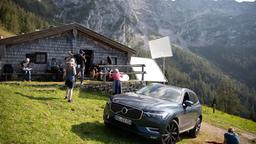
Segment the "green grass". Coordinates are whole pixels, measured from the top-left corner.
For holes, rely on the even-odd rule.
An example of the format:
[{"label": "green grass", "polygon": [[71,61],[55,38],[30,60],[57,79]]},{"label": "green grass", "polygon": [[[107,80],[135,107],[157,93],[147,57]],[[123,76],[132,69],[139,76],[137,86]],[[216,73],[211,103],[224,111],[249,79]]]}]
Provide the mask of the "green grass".
[{"label": "green grass", "polygon": [[[58,86],[45,87],[31,86],[25,86],[26,83],[20,83],[19,85],[9,84],[0,84],[0,144],[19,143],[65,143],[70,144],[74,143],[95,144],[101,144],[105,143],[114,144],[134,144],[148,143],[152,142],[129,133],[119,130],[108,129],[104,127],[102,117],[103,109],[108,97],[97,92],[88,92],[76,89],[74,93],[74,103],[68,103],[64,100],[65,90],[60,89]],[[204,107],[204,120],[215,124],[216,122],[221,123],[221,127],[227,124],[233,123],[235,127],[255,133],[255,122],[249,121],[217,112],[216,114],[212,115],[209,108]],[[188,138],[184,137],[180,143],[197,143]],[[206,136],[200,133],[199,138],[200,140],[200,135],[205,138]]]},{"label": "green grass", "polygon": [[240,130],[250,132],[256,134],[256,122],[254,122],[251,120],[246,119],[236,116],[225,113],[221,111],[216,110],[214,114],[212,109],[213,108],[211,108],[204,106],[203,109],[203,117],[204,121],[208,122],[209,123],[218,127],[225,128],[223,129],[227,129],[230,127],[234,127],[239,129],[238,131],[242,132]]},{"label": "green grass", "polygon": [[0,84],[0,143],[45,143],[81,143],[96,144],[107,143],[124,144],[137,143],[143,141],[143,139],[138,139],[126,138],[127,133],[116,132],[111,129],[107,129],[104,127],[102,117],[104,106],[108,98],[105,96],[89,92],[79,91],[77,88],[74,93],[74,103],[68,103],[64,98],[65,90],[62,90],[57,87],[46,88],[42,87],[31,87],[22,85],[7,85]]}]

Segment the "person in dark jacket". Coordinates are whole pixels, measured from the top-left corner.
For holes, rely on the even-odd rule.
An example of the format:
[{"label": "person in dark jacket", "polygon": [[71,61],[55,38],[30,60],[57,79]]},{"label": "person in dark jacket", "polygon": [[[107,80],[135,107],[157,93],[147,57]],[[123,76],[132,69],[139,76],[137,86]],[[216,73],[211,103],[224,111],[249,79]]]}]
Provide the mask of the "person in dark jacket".
[{"label": "person in dark jacket", "polygon": [[224,134],[224,144],[240,144],[240,141],[238,135],[234,132],[234,128],[229,128],[227,133]]},{"label": "person in dark jacket", "polygon": [[84,51],[80,50],[79,54],[75,54],[74,57],[76,61],[77,67],[77,74],[80,74],[80,85],[84,84],[83,83],[85,70],[86,59],[84,53]]},{"label": "person in dark jacket", "polygon": [[24,74],[24,80],[29,81],[31,81],[31,73],[32,67],[30,61],[29,57],[28,59],[27,57],[26,60],[21,62],[21,68]]}]

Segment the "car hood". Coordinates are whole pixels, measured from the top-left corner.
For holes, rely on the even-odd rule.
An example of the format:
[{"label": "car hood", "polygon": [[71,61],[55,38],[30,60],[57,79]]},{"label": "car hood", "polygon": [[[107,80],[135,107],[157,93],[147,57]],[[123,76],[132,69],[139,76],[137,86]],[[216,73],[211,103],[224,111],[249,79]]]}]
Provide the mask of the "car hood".
[{"label": "car hood", "polygon": [[168,108],[168,109],[177,107],[178,105],[178,104],[173,102],[160,99],[147,96],[143,95],[141,95],[134,93],[123,93],[125,94],[121,94],[113,96],[112,101],[115,103],[123,104],[124,105],[139,108],[145,110],[163,110],[164,108]]}]

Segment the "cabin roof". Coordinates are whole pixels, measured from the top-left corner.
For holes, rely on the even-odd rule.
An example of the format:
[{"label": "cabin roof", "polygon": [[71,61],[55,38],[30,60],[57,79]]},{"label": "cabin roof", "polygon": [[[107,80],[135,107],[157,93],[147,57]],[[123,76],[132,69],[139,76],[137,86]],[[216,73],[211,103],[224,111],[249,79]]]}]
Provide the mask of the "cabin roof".
[{"label": "cabin roof", "polygon": [[80,32],[84,34],[88,37],[103,44],[111,47],[112,48],[129,53],[133,54],[137,53],[135,52],[137,51],[113,40],[91,30],[77,23],[71,23],[73,24],[69,24],[56,27],[52,27],[38,31],[36,31],[28,33],[10,37],[6,38],[0,40],[0,45],[4,44],[8,45],[9,44],[16,44],[34,40],[52,36],[64,33],[69,31],[73,31],[74,32],[75,30]]}]

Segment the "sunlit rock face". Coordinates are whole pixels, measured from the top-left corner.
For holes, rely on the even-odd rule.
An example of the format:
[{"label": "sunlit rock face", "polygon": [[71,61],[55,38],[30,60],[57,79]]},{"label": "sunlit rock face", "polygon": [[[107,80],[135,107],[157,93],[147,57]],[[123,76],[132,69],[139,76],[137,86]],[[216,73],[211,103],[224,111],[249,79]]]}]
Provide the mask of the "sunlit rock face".
[{"label": "sunlit rock face", "polygon": [[55,16],[62,19],[67,23],[74,22],[78,22],[83,24],[89,28],[128,45],[143,47],[148,47],[142,43],[146,43],[150,39],[162,36],[170,36],[170,40],[174,43],[186,48],[193,46],[206,46],[221,42],[225,42],[227,46],[237,45],[238,42],[241,44],[247,44],[247,40],[243,41],[237,41],[244,37],[244,35],[250,35],[255,36],[255,28],[256,18],[255,14],[256,8],[255,3],[239,3],[233,0],[218,1],[214,0],[178,0],[174,1],[166,0],[95,0],[54,0],[55,4],[62,10]]}]

